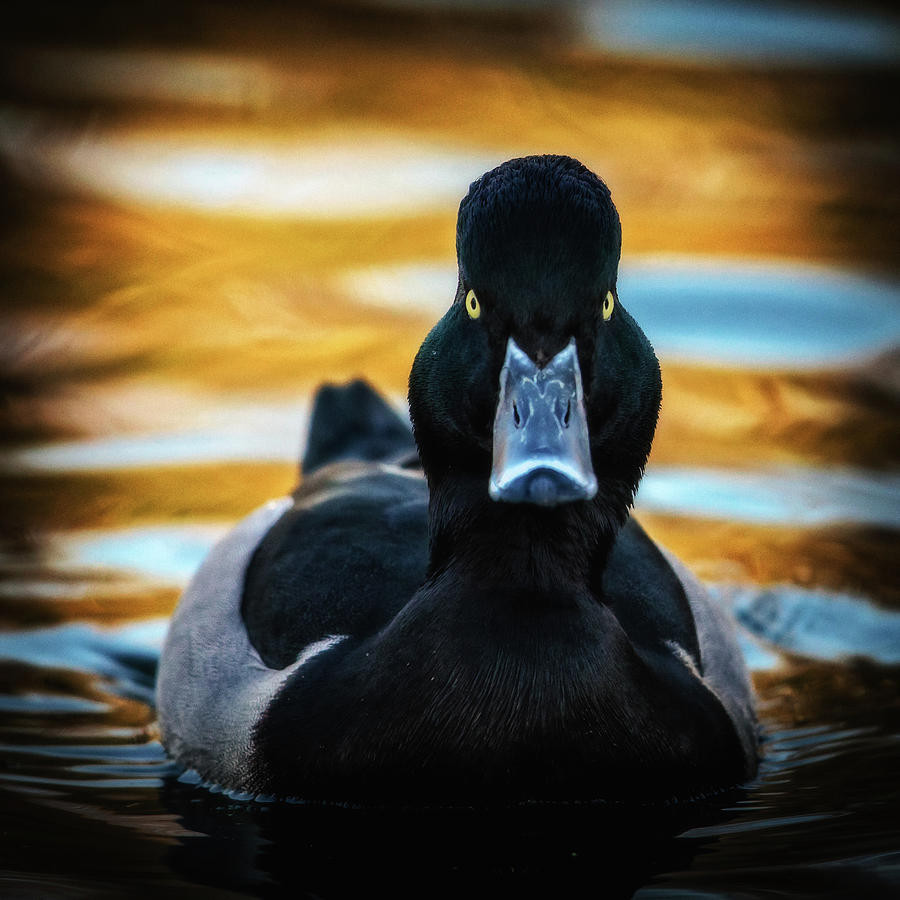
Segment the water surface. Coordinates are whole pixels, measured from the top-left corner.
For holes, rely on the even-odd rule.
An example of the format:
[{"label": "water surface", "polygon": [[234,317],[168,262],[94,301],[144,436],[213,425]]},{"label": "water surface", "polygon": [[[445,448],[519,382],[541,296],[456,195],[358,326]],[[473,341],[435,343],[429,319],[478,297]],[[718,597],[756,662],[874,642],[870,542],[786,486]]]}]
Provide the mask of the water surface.
[{"label": "water surface", "polygon": [[[895,896],[900,889],[900,699],[900,589],[895,570],[900,508],[900,294],[889,186],[897,180],[893,122],[876,90],[897,85],[887,13],[729,5],[710,23],[708,4],[645,5],[579,4],[563,18],[547,3],[510,15],[476,2],[461,16],[409,9],[357,18],[260,4],[250,19],[200,9],[123,12],[111,25],[74,23],[64,39],[24,31],[0,81],[0,179],[10,196],[0,254],[6,278],[0,291],[0,486],[0,806],[4,825],[0,893],[9,897],[228,896],[567,896],[588,891],[610,897],[827,898]],[[294,487],[315,385],[365,375],[403,412],[407,372],[417,346],[454,295],[453,232],[456,205],[472,177],[506,157],[548,149],[580,155],[611,182],[626,236],[619,295],[658,349],[665,385],[660,428],[635,508],[647,530],[691,565],[735,619],[758,697],[764,735],[760,776],[725,795],[680,808],[585,808],[393,813],[250,801],[199,784],[168,761],[156,734],[153,688],[161,644],[176,598],[214,542],[252,508]]]}]

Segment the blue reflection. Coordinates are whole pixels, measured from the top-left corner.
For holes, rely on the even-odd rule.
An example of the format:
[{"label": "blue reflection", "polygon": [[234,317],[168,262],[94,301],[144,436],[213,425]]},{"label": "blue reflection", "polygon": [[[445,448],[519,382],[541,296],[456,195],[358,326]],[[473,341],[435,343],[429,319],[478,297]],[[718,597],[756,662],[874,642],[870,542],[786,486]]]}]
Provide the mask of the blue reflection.
[{"label": "blue reflection", "polygon": [[861,656],[887,664],[900,664],[900,613],[878,608],[864,599],[846,594],[805,589],[786,584],[765,588],[753,586],[725,589],[732,602],[738,621],[754,635],[781,649],[816,659],[835,661],[855,656]]},{"label": "blue reflection", "polygon": [[[167,619],[156,619],[118,628],[103,629],[87,624],[70,624],[0,634],[0,659],[16,661],[30,666],[51,669],[61,668],[78,671],[104,678],[118,695],[152,703],[156,665],[167,625]],[[0,710],[22,709],[38,712],[96,711],[107,709],[105,705],[91,700],[53,694],[34,693],[17,696],[0,696]],[[75,709],[71,704],[86,704]]]},{"label": "blue reflection", "polygon": [[301,399],[285,404],[266,403],[238,404],[214,398],[204,398],[205,406],[202,421],[179,430],[111,435],[22,448],[7,453],[0,457],[0,463],[11,469],[94,470],[235,460],[259,462],[286,461],[297,463],[305,439],[309,405]]},{"label": "blue reflection", "polygon": [[844,365],[900,345],[900,285],[822,267],[789,264],[661,259],[622,262],[618,288],[623,304],[631,312],[662,357],[756,368],[781,367],[792,369]]},{"label": "blue reflection", "polygon": [[77,564],[137,572],[143,575],[177,584],[185,584],[197,569],[214,543],[225,534],[229,525],[187,525],[149,526],[99,532],[68,538],[60,543],[65,559]]},{"label": "blue reflection", "polygon": [[51,694],[28,693],[17,695],[0,695],[0,713],[28,713],[37,715],[54,714],[93,713],[102,713],[109,710],[108,704],[74,696]]},{"label": "blue reflection", "polygon": [[584,35],[599,51],[631,57],[689,59],[710,63],[782,63],[811,65],[892,62],[899,56],[897,19],[858,9],[837,9],[821,4],[760,3],[716,0],[595,0],[581,6],[581,25]]},{"label": "blue reflection", "polygon": [[900,474],[839,468],[821,468],[796,466],[746,470],[656,466],[651,465],[641,483],[635,505],[636,509],[651,512],[766,524],[816,526],[838,523],[874,524],[900,528]]}]

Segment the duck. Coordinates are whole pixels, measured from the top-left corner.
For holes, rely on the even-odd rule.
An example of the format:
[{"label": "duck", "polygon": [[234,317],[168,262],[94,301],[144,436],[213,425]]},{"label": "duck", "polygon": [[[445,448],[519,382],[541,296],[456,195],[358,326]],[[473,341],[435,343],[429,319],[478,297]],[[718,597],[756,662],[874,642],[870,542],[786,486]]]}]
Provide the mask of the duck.
[{"label": "duck", "polygon": [[157,681],[158,732],[169,755],[197,780],[235,794],[327,804],[431,807],[560,803],[671,803],[715,795],[750,780],[757,770],[759,735],[753,692],[731,620],[683,563],[649,537],[631,511],[651,447],[662,397],[660,366],[649,340],[621,302],[616,283],[622,243],[621,221],[605,181],[568,155],[537,155],[508,160],[473,182],[460,203],[456,231],[458,284],[450,307],[425,338],[410,368],[407,421],[365,381],[323,386],[315,397],[299,484],[288,497],[270,501],[246,517],[212,549],[178,602],[164,642]]}]

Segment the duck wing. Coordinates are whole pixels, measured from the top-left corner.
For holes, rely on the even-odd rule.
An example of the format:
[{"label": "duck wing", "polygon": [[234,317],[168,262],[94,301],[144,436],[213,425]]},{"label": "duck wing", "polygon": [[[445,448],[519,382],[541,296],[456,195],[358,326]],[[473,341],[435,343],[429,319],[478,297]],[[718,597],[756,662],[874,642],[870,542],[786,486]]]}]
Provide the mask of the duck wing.
[{"label": "duck wing", "polygon": [[756,758],[757,732],[752,689],[737,638],[734,621],[709,593],[705,587],[674,554],[654,542],[631,516],[619,534],[608,561],[601,588],[605,602],[614,613],[638,652],[655,668],[674,677],[676,670],[686,668],[695,686],[715,695],[728,714],[750,767]]},{"label": "duck wing", "polygon": [[185,591],[172,618],[162,653],[156,688],[156,700],[161,738],[169,753],[185,767],[197,769],[207,780],[234,788],[245,788],[253,753],[251,735],[262,713],[294,669],[273,670],[266,666],[251,643],[240,616],[242,575],[255,546],[269,527],[278,519],[290,502],[288,498],[273,501],[248,516],[211,551]]},{"label": "duck wing", "polygon": [[246,570],[241,610],[250,639],[267,665],[279,669],[295,661],[307,648],[327,638],[342,636],[363,639],[385,625],[409,600],[425,579],[428,560],[427,513],[427,487],[421,474],[381,463],[338,463],[315,473],[296,490],[291,504],[260,540]]},{"label": "duck wing", "polygon": [[308,443],[302,462],[303,479],[287,509],[261,538],[248,564],[244,580],[241,612],[250,640],[267,666],[280,669],[291,664],[312,646],[337,635],[361,638],[374,632],[398,612],[424,580],[428,559],[427,530],[427,491],[409,423],[363,380],[342,386],[324,385],[314,399]]}]

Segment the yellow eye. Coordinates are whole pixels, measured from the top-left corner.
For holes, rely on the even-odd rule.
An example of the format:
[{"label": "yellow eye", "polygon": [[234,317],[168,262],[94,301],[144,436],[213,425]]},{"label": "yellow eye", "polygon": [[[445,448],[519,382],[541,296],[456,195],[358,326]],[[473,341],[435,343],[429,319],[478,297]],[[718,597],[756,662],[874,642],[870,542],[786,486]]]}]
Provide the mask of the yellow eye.
[{"label": "yellow eye", "polygon": [[473,290],[469,290],[465,301],[466,309],[470,318],[474,319],[478,319],[481,313],[480,304]]},{"label": "yellow eye", "polygon": [[612,292],[608,291],[603,302],[602,311],[604,321],[608,321],[612,314],[614,308],[615,302]]}]

